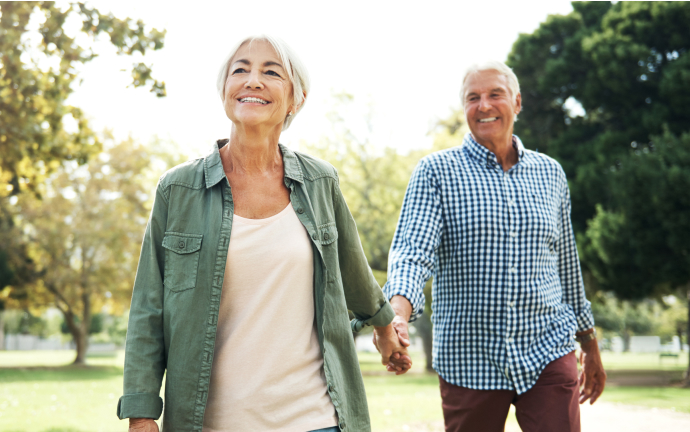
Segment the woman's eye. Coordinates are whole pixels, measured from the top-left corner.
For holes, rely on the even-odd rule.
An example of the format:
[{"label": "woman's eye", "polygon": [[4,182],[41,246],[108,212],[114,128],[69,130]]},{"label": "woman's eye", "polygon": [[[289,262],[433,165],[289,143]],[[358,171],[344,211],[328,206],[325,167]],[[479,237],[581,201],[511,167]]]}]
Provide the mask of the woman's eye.
[{"label": "woman's eye", "polygon": [[235,70],[232,73],[233,75],[239,73],[246,73],[246,70],[243,68],[239,68]]},{"label": "woman's eye", "polygon": [[270,70],[266,72],[266,74],[278,77],[281,77],[278,73],[272,70]]}]

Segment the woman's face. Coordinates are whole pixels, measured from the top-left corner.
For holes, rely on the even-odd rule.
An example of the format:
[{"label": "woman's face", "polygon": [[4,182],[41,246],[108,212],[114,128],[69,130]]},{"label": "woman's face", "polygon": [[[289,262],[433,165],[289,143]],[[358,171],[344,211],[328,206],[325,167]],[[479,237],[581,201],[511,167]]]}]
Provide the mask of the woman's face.
[{"label": "woman's face", "polygon": [[270,43],[264,41],[256,40],[251,43],[244,43],[232,59],[229,68],[228,76],[225,86],[225,97],[224,106],[226,114],[233,123],[247,127],[263,126],[270,128],[281,127],[288,113],[294,110],[292,85],[280,58]]}]

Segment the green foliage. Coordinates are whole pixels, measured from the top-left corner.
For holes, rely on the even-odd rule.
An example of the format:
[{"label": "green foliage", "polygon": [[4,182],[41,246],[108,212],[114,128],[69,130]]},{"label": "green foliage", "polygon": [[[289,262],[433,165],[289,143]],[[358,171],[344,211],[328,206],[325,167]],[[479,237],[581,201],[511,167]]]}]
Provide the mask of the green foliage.
[{"label": "green foliage", "polygon": [[[105,34],[121,55],[144,54],[149,50],[157,50],[163,47],[164,32],[153,29],[147,32],[142,21],[133,22],[130,18],[122,20],[79,3],[68,4],[64,9],[54,2],[0,2],[0,113],[0,152],[4,155],[0,161],[0,189],[17,190],[27,188],[35,191],[49,173],[56,170],[62,160],[73,160],[83,163],[101,148],[101,143],[90,128],[81,110],[65,103],[78,84],[78,66],[95,58],[96,53],[79,45],[76,37],[69,36],[64,30],[65,22],[75,15],[82,23],[81,32],[94,39]],[[147,86],[158,96],[165,96],[165,84],[152,78],[150,68],[141,63],[133,65],[133,83],[134,87]],[[77,122],[77,132],[67,132],[62,121],[70,116]]]},{"label": "green foliage", "polygon": [[550,16],[534,33],[520,35],[507,60],[520,79],[524,106],[515,130],[527,147],[536,148],[560,161],[569,177],[573,206],[572,217],[585,270],[592,273],[589,289],[598,288],[615,292],[620,298],[637,299],[668,294],[690,282],[690,171],[690,112],[687,108],[690,97],[690,33],[686,30],[690,17],[690,4],[682,2],[573,2],[574,11],[566,16]]},{"label": "green foliage", "polygon": [[[81,66],[97,57],[97,53],[81,44],[107,37],[116,48],[118,54],[143,56],[147,51],[162,49],[165,32],[154,29],[147,30],[143,22],[101,14],[98,10],[81,3],[57,4],[53,2],[4,2],[0,3],[0,155],[0,279],[0,309],[7,303],[25,302],[30,299],[26,286],[35,283],[40,276],[36,263],[30,256],[29,245],[21,240],[23,228],[15,217],[14,206],[19,195],[27,191],[40,197],[46,192],[45,181],[67,161],[83,164],[102,150],[103,140],[93,131],[81,110],[66,102],[81,81],[78,72]],[[152,77],[151,68],[140,61],[133,64],[132,74],[134,87],[148,86],[157,97],[165,96],[165,84]],[[73,34],[66,30],[76,22]],[[71,128],[64,124],[75,124]]]}]

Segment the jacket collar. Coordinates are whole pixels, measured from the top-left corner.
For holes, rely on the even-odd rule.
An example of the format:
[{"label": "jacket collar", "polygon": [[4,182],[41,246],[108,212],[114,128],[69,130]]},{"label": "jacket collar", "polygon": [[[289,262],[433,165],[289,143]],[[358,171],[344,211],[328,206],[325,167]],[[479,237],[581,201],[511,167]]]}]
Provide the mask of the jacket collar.
[{"label": "jacket collar", "polygon": [[[212,147],[211,153],[204,158],[204,167],[206,188],[211,188],[226,178],[219,151],[222,147],[228,143],[229,139],[219,139]],[[283,159],[285,177],[299,182],[304,184],[304,177],[295,153],[284,145],[279,144]]]},{"label": "jacket collar", "polygon": [[[495,154],[479,143],[474,139],[471,133],[467,133],[464,138],[463,142],[465,150],[470,156],[472,159],[481,164],[485,164],[489,167],[499,166]],[[512,135],[513,143],[513,147],[517,150],[518,156],[518,163],[523,162],[523,158],[525,154],[524,146],[516,135]]]}]

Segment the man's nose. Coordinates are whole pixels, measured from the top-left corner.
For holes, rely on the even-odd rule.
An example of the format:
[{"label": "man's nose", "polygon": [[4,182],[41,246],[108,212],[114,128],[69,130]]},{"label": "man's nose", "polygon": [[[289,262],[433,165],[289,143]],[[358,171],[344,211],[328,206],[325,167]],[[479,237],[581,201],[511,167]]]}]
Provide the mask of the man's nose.
[{"label": "man's nose", "polygon": [[481,111],[486,111],[491,110],[492,106],[488,97],[483,96],[480,98],[479,109]]}]

